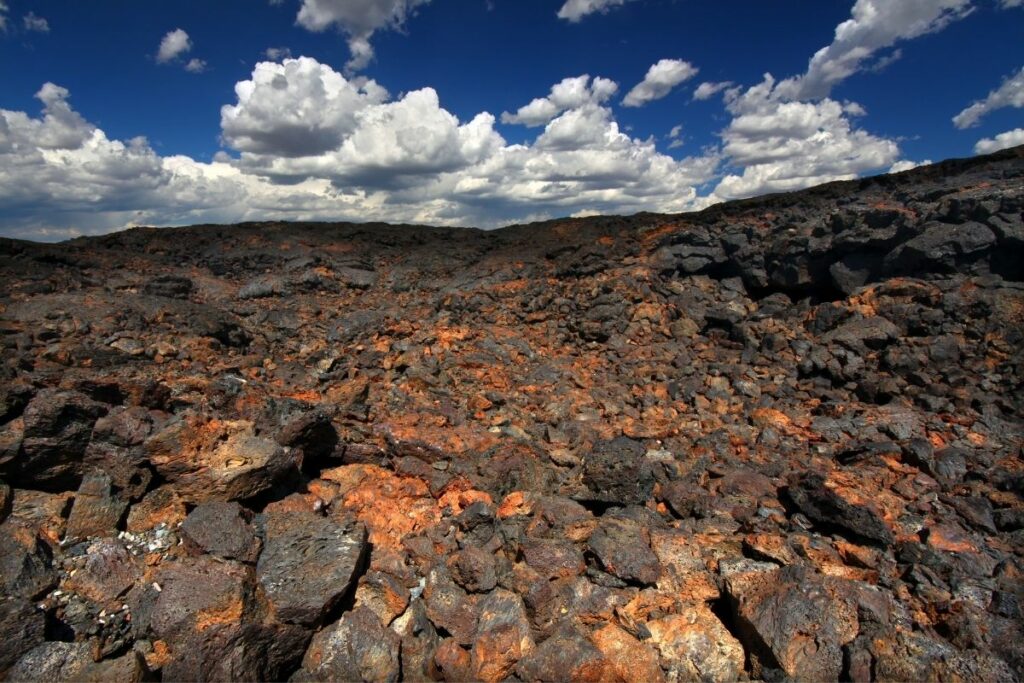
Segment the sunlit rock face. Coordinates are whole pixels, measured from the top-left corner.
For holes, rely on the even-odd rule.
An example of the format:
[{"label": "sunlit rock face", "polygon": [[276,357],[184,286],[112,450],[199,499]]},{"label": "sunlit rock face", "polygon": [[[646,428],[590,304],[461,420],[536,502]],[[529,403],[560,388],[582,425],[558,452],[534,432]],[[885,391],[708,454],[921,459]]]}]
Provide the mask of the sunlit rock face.
[{"label": "sunlit rock face", "polygon": [[0,635],[0,674],[17,679],[163,680],[606,680],[639,681],[1015,679],[1024,675],[1021,580],[1024,518],[1024,150],[714,207],[698,214],[569,219],[490,231],[382,225],[272,223],[130,231],[55,245],[0,240]]}]

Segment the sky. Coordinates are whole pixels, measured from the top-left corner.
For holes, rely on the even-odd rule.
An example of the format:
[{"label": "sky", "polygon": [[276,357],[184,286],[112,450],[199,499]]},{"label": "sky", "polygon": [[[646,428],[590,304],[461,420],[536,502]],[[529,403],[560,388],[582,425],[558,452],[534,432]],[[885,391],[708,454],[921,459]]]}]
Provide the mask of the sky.
[{"label": "sky", "polygon": [[141,225],[163,226],[267,220],[381,221],[486,227],[566,216],[698,210],[717,202],[908,168],[945,158],[970,156],[1024,143],[1024,0],[314,0],[170,0],[124,1],[0,0],[0,236],[54,241]]}]

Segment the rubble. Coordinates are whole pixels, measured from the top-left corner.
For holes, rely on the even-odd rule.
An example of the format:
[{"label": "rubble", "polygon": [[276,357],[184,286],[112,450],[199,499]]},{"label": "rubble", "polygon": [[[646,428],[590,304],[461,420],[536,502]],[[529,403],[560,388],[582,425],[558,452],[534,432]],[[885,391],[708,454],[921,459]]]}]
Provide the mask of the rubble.
[{"label": "rubble", "polygon": [[1024,464],[1024,149],[718,206],[695,214],[563,219],[493,231],[381,225],[269,223],[124,232],[47,246],[0,239],[0,526],[0,678],[39,680],[480,680],[485,681],[1016,680],[1024,676]]}]

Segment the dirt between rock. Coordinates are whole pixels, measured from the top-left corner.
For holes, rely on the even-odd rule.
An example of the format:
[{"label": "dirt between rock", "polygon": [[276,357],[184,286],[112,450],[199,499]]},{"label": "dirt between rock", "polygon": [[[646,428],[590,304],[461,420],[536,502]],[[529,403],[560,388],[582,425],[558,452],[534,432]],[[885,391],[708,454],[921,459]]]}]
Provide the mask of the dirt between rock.
[{"label": "dirt between rock", "polygon": [[10,680],[480,680],[485,681],[1020,680],[1024,672],[1024,147],[984,157],[718,206],[696,214],[566,219],[491,231],[384,225],[269,223],[129,231],[50,246],[0,239],[0,672]]}]

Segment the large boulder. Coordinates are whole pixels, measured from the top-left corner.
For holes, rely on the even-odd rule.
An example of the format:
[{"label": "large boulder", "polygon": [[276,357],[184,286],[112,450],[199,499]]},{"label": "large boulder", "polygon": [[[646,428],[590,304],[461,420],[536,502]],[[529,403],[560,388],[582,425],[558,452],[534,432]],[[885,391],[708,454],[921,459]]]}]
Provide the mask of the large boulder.
[{"label": "large boulder", "polygon": [[90,440],[94,424],[109,409],[106,405],[96,401],[81,393],[54,389],[44,389],[35,396],[25,409],[21,455],[8,465],[11,482],[18,486],[48,490],[73,490],[80,483],[83,472],[82,460]]},{"label": "large boulder", "polygon": [[295,453],[272,440],[256,433],[253,423],[246,421],[207,420],[194,416],[173,423],[148,439],[145,446],[150,461],[160,475],[172,483],[178,495],[188,502],[199,503],[209,500],[244,500],[264,492],[285,475],[294,472],[299,465]]},{"label": "large boulder", "polygon": [[350,589],[364,560],[368,548],[367,531],[361,523],[343,526],[330,519],[303,512],[278,511],[266,513],[264,549],[257,564],[257,575],[277,618],[282,622],[316,626]]}]

